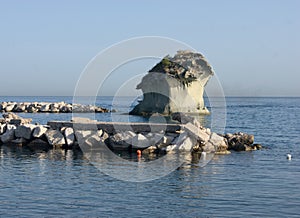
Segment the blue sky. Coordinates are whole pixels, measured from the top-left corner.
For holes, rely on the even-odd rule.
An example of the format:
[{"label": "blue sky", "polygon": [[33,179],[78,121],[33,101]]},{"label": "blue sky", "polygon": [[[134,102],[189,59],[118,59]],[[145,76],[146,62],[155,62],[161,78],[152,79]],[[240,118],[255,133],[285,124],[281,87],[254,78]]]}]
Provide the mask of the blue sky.
[{"label": "blue sky", "polygon": [[[149,35],[169,37],[186,43],[200,52],[207,58],[217,74],[227,96],[300,96],[300,89],[299,85],[300,77],[300,1],[281,0],[215,1],[143,1],[139,0],[113,1],[32,1],[0,0],[0,74],[1,78],[0,95],[73,95],[76,83],[82,71],[86,65],[97,53],[111,45],[128,38]],[[108,85],[103,94],[108,95],[113,94]],[[120,68],[118,72],[120,77],[127,75]]]}]

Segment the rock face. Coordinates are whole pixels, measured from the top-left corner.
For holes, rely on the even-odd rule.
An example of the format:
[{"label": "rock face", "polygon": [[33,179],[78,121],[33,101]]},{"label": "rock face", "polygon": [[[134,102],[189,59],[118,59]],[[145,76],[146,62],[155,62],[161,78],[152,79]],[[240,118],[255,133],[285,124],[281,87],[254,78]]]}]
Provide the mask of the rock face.
[{"label": "rock face", "polygon": [[207,114],[209,113],[204,104],[203,96],[204,88],[210,78],[214,73],[211,67],[201,54],[188,51],[178,51],[174,57],[167,56],[160,62],[150,70],[148,74],[144,76],[141,82],[137,87],[137,89],[141,89],[143,93],[143,100],[129,113],[135,115],[149,115],[155,113],[166,114],[168,115],[175,112],[183,112],[190,113]]}]

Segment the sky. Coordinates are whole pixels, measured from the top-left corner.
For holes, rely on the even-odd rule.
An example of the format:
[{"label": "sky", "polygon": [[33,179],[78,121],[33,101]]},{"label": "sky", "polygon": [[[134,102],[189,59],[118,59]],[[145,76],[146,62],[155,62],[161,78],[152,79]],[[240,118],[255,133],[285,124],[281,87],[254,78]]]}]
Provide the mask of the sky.
[{"label": "sky", "polygon": [[[199,1],[133,0],[87,1],[66,0],[62,1],[56,0],[47,1],[31,0],[0,0],[0,96],[33,96],[38,95],[45,96],[72,96],[82,72],[93,57],[103,50],[116,43],[133,37],[150,36],[157,36],[168,37],[186,43],[204,55],[213,67],[226,96],[300,96],[300,15],[299,11],[300,1],[296,0],[220,0]],[[105,95],[113,95],[117,86],[121,86],[117,80],[126,80],[127,72],[131,70],[146,73],[154,60],[125,66],[115,71],[115,76],[105,88],[100,94]],[[129,91],[123,95],[130,95]]]}]

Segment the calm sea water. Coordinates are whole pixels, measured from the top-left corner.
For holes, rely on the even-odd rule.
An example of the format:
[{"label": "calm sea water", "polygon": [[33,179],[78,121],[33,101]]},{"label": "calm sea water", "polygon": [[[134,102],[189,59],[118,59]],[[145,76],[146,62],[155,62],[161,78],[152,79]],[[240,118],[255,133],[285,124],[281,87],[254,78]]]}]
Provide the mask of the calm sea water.
[{"label": "calm sea water", "polygon": [[[204,167],[183,167],[162,178],[150,182],[140,183],[135,183],[120,181],[103,174],[87,161],[81,152],[54,150],[47,152],[33,152],[23,148],[8,146],[0,146],[0,217],[14,216],[29,217],[33,216],[96,217],[237,217],[245,216],[250,217],[262,216],[267,217],[300,217],[300,208],[300,98],[227,98],[227,117],[226,132],[232,132],[241,131],[254,134],[256,142],[264,145],[267,149],[251,152],[237,152],[224,156],[215,156],[209,164]],[[33,118],[34,122],[45,123],[49,120],[67,120],[71,119],[71,114],[21,114],[21,116]],[[0,97],[0,101],[72,101],[72,97]],[[113,106],[119,111],[114,115],[119,121],[146,121],[142,118],[136,117],[128,117],[121,114],[129,110],[128,99],[125,98]],[[98,99],[97,103],[105,107],[111,107],[111,101],[109,97]],[[110,121],[111,117],[106,114],[97,114],[97,119]],[[207,126],[210,122],[210,115],[202,119]],[[291,161],[286,160],[286,153],[292,153],[293,157]]]}]

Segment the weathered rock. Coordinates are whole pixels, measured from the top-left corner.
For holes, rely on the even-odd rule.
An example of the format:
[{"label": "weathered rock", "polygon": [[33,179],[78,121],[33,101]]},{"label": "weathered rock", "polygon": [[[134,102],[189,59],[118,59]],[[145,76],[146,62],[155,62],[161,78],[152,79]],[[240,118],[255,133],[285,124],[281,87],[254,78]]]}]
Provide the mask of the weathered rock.
[{"label": "weathered rock", "polygon": [[196,126],[191,123],[187,123],[184,127],[184,129],[188,132],[190,136],[194,137],[198,140],[203,142],[207,142],[208,141],[210,137],[207,133],[205,129],[200,129],[200,128]]},{"label": "weathered rock", "polygon": [[146,148],[150,146],[150,142],[145,136],[141,134],[139,134],[135,135],[132,139],[132,148],[141,149],[142,149]]},{"label": "weathered rock", "polygon": [[137,89],[142,89],[143,93],[143,100],[137,105],[134,108],[130,113],[136,115],[144,115],[142,114],[150,115],[154,113],[166,114],[170,114],[176,111],[191,113],[210,113],[205,107],[203,97],[204,87],[212,75],[214,74],[212,68],[201,54],[189,51],[178,51],[174,57],[167,56],[150,70],[149,73],[144,76],[140,84],[138,84]]},{"label": "weathered rock", "polygon": [[33,131],[32,136],[36,138],[40,138],[45,134],[48,129],[48,128],[45,127],[41,125],[38,125]]},{"label": "weathered rock", "polygon": [[186,133],[188,132],[183,132],[185,133],[180,134],[178,138],[176,140],[176,144],[174,145],[170,145],[166,147],[166,151],[168,152],[173,151],[177,151],[190,152],[195,144],[197,143],[196,138],[192,137],[191,137]]},{"label": "weathered rock", "polygon": [[124,132],[116,133],[116,134],[110,137],[109,137],[108,141],[109,145],[110,146],[114,149],[119,150],[125,150],[132,146],[132,140],[135,136],[136,134],[134,132],[130,131],[126,131]]},{"label": "weathered rock", "polygon": [[4,134],[0,135],[0,139],[2,143],[7,143],[15,139],[15,132],[16,126],[8,124],[6,126],[6,132]]},{"label": "weathered rock", "polygon": [[66,143],[68,146],[72,146],[74,144],[75,140],[75,136],[73,128],[68,127],[68,128],[65,129],[64,134],[66,142]]},{"label": "weathered rock", "polygon": [[34,129],[36,126],[32,124],[23,124],[25,125],[20,125],[16,128],[15,132],[15,136],[18,138],[23,138],[29,140],[32,138],[32,133]]},{"label": "weathered rock", "polygon": [[55,147],[62,147],[66,144],[63,134],[61,133],[57,130],[50,130],[50,129],[46,131],[45,135],[49,144]]}]

